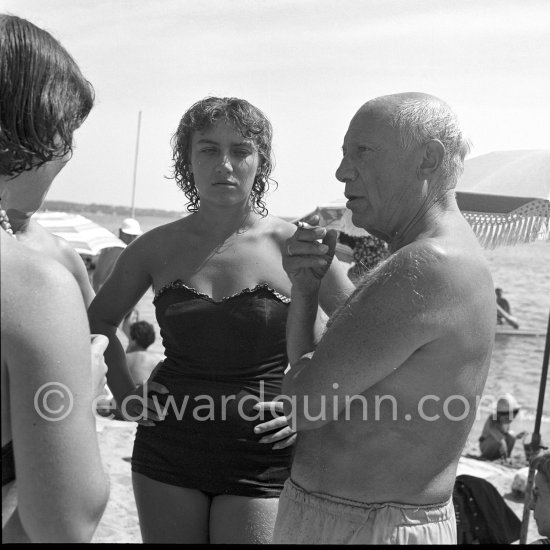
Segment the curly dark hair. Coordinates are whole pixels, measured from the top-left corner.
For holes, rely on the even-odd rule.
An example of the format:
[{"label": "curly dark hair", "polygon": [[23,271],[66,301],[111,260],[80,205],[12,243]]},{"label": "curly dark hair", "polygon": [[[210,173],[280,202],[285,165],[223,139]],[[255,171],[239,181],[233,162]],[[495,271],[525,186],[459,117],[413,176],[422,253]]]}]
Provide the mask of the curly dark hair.
[{"label": "curly dark hair", "polygon": [[146,349],[154,342],[156,337],[154,327],[153,325],[146,321],[137,321],[131,325],[129,330],[131,339],[136,341],[142,348]]},{"label": "curly dark hair", "polygon": [[191,141],[194,132],[203,130],[215,124],[220,120],[224,120],[234,125],[241,133],[245,139],[251,139],[255,144],[258,150],[260,171],[255,178],[251,192],[253,210],[263,216],[267,215],[267,208],[262,199],[269,187],[270,183],[277,184],[270,176],[273,166],[271,149],[272,135],[272,126],[268,119],[259,109],[243,99],[211,96],[203,99],[195,103],[185,112],[171,141],[174,162],[173,177],[188,199],[187,210],[192,213],[198,211],[200,204],[200,200],[191,169]]},{"label": "curly dark hair", "polygon": [[38,167],[51,160],[62,157],[71,152],[73,133],[83,122],[93,106],[94,94],[92,86],[83,76],[75,61],[59,42],[47,32],[24,19],[0,13],[0,175],[15,175]]}]

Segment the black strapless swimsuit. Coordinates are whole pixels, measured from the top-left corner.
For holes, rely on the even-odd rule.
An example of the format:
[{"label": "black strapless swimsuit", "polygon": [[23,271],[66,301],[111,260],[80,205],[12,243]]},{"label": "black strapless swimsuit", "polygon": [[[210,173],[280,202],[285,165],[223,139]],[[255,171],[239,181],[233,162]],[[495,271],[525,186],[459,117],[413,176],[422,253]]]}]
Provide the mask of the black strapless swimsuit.
[{"label": "black strapless swimsuit", "polygon": [[274,450],[271,443],[258,443],[265,434],[256,435],[253,430],[256,425],[274,417],[267,412],[262,419],[252,407],[259,401],[271,401],[280,394],[284,371],[288,364],[285,333],[289,299],[263,284],[218,301],[187,286],[182,281],[175,281],[159,290],[153,301],[167,357],[153,379],[169,388],[169,396],[157,394],[159,404],[167,410],[167,417],[153,427],[138,426],[132,457],[132,470],[155,480],[173,485],[200,490],[210,495],[227,494],[255,497],[278,497],[290,472],[292,448]]}]

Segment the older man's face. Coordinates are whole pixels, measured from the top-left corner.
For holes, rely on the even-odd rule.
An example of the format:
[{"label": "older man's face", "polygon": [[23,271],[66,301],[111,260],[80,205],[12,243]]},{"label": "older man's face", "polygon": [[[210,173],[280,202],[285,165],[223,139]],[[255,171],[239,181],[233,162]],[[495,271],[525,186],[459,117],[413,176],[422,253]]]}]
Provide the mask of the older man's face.
[{"label": "older man's face", "polygon": [[344,139],[343,152],[344,156],[336,173],[337,179],[345,183],[345,195],[348,199],[347,206],[352,212],[353,223],[378,236],[390,236],[408,222],[407,211],[413,195],[419,187],[411,184],[416,181],[415,151],[406,151],[402,148],[397,131],[388,124],[384,112],[379,109],[361,110],[354,116]]}]

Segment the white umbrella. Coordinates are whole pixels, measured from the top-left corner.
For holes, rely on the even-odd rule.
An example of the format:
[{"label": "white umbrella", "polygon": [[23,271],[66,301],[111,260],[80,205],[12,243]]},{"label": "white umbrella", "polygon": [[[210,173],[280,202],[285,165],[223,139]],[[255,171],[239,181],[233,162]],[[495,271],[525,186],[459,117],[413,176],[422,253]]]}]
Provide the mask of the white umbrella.
[{"label": "white umbrella", "polygon": [[40,225],[54,234],[67,240],[79,254],[86,255],[95,256],[100,253],[102,249],[112,247],[119,247],[124,248],[126,244],[104,227],[81,215],[63,212],[38,212],[32,216]]},{"label": "white umbrella", "polygon": [[550,150],[528,150],[524,151],[503,151],[491,153],[466,160],[464,173],[460,179],[457,188],[457,202],[464,216],[472,227],[482,246],[489,248],[531,242],[537,240],[550,241]]}]

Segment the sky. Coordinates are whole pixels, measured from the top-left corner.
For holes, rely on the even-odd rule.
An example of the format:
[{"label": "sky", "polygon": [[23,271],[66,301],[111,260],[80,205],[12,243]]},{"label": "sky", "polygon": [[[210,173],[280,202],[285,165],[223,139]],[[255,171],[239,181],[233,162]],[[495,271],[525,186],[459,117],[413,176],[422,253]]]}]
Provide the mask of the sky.
[{"label": "sky", "polygon": [[85,124],[76,132],[74,157],[54,181],[47,199],[131,206],[139,111],[141,115],[134,206],[184,211],[185,197],[173,181],[170,140],[184,112],[196,101],[210,95],[242,97],[260,108],[273,124],[275,168],[272,175],[279,185],[265,197],[270,213],[283,216],[300,216],[343,196],[343,185],[333,176],[340,161],[342,142],[350,120],[362,103],[381,95],[410,91],[428,92],[445,100],[454,108],[473,146],[470,157],[503,150],[550,149],[550,0],[262,0],[0,0],[0,11],[23,17],[52,33],[73,56],[95,89],[96,103]]}]

